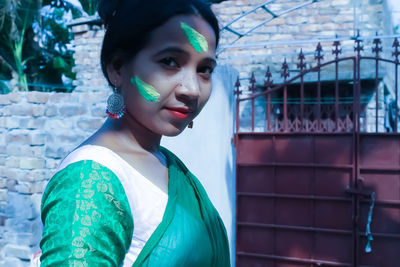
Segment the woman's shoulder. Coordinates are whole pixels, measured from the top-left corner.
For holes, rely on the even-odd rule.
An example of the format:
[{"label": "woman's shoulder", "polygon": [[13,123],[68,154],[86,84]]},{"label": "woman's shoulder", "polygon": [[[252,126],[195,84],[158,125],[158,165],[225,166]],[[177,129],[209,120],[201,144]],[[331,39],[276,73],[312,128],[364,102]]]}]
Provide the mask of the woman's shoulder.
[{"label": "woman's shoulder", "polygon": [[85,145],[74,150],[63,159],[55,173],[49,181],[45,189],[44,197],[50,192],[55,190],[58,191],[68,184],[68,189],[77,189],[83,185],[85,180],[94,182],[109,181],[115,184],[121,184],[121,167],[118,160],[111,150],[99,146]]},{"label": "woman's shoulder", "polygon": [[107,187],[116,189],[113,191],[119,195],[123,195],[123,187],[115,173],[108,168],[95,161],[88,159],[82,160],[71,163],[62,169],[56,172],[47,184],[42,200],[43,202],[50,194],[54,195],[65,194],[75,194],[76,192],[94,187],[98,188],[99,186],[108,185]]},{"label": "woman's shoulder", "polygon": [[96,162],[103,166],[115,171],[115,169],[121,168],[119,159],[117,154],[112,151],[112,150],[102,146],[96,145],[84,145],[78,147],[68,154],[61,162],[59,166],[56,171],[57,173],[63,169],[73,163],[85,161],[91,161]]},{"label": "woman's shoulder", "polygon": [[45,191],[53,191],[55,186],[60,187],[60,184],[72,184],[77,187],[80,186],[81,177],[100,177],[103,179],[111,179],[114,183],[122,185],[123,191],[127,198],[132,209],[138,205],[138,199],[143,196],[145,191],[152,191],[160,193],[155,186],[144,177],[141,173],[115,152],[107,147],[96,145],[89,145],[85,144],[72,151],[69,155],[64,158],[56,172],[50,180]]},{"label": "woman's shoulder", "polygon": [[98,145],[89,145],[80,146],[68,154],[61,162],[59,166],[56,171],[56,174],[68,167],[69,168],[91,168],[91,164],[95,164],[94,166],[100,165],[104,169],[114,174],[124,185],[124,181],[130,177],[139,175],[136,170],[123,159],[114,151],[106,147]]}]

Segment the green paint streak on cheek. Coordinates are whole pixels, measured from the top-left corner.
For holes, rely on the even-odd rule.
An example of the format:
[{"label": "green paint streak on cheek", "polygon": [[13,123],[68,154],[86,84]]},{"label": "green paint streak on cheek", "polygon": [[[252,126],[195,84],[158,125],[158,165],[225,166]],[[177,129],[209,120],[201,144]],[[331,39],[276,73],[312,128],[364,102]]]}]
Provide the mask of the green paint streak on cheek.
[{"label": "green paint streak on cheek", "polygon": [[198,53],[201,53],[203,49],[203,51],[208,52],[208,45],[207,41],[205,37],[190,26],[187,24],[183,22],[181,22],[181,28],[182,28],[190,43]]},{"label": "green paint streak on cheek", "polygon": [[160,97],[160,94],[156,91],[154,87],[146,83],[136,76],[136,77],[130,79],[131,83],[136,86],[139,92],[144,99],[150,102],[158,102]]}]

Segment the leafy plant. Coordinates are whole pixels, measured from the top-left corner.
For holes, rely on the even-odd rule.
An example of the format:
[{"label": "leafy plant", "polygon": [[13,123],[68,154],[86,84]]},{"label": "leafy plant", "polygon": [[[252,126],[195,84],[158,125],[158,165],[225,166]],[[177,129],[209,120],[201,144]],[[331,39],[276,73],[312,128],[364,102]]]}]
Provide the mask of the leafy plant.
[{"label": "leafy plant", "polygon": [[[36,86],[30,86],[29,90],[43,90],[41,85],[57,85],[53,88],[62,88],[64,83],[75,79],[75,74],[71,71],[74,65],[73,52],[69,44],[73,37],[67,28],[66,24],[72,20],[95,12],[95,0],[52,0],[0,0],[0,80],[4,80],[17,79],[20,90],[28,91],[28,83]],[[44,86],[48,88],[53,86]],[[88,13],[84,11],[88,9]]]},{"label": "leafy plant", "polygon": [[82,4],[83,9],[87,14],[91,16],[95,14],[97,9],[97,0],[80,0],[81,6]]},{"label": "leafy plant", "polygon": [[32,54],[27,53],[24,49],[24,44],[33,36],[29,33],[32,31],[31,26],[33,21],[38,14],[37,12],[39,4],[39,1],[7,0],[2,0],[0,7],[0,63],[2,63],[2,68],[6,69],[5,73],[2,72],[2,77],[6,76],[17,77],[21,90],[28,90],[27,83],[27,76],[25,72],[27,64],[32,58]]}]

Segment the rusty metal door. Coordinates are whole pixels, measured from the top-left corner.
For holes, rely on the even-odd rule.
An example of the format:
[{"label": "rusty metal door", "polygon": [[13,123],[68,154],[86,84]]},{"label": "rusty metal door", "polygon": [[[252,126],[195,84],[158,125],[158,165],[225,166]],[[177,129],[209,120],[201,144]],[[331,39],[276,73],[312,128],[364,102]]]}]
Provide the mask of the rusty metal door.
[{"label": "rusty metal door", "polygon": [[[396,126],[391,134],[378,132],[378,118],[376,118],[376,131],[369,133],[360,130],[360,119],[362,111],[360,100],[362,93],[360,74],[360,63],[364,58],[357,49],[357,56],[345,58],[354,63],[353,98],[352,106],[344,116],[338,96],[332,105],[333,121],[329,116],[324,118],[321,114],[323,104],[318,93],[312,118],[304,116],[306,107],[302,91],[297,116],[290,116],[290,105],[287,100],[288,86],[291,81],[286,81],[285,61],[282,74],[285,80],[283,84],[273,87],[267,72],[267,91],[255,94],[254,77],[251,79],[250,96],[239,98],[240,83],[237,84],[237,109],[235,143],[236,149],[237,181],[236,266],[311,266],[400,267],[400,138]],[[255,123],[254,100],[260,96],[266,99],[265,131],[255,132]],[[252,110],[251,125],[248,131],[240,131],[239,104],[243,101],[250,101]],[[280,104],[281,114],[273,114],[272,92],[283,91],[283,100]],[[300,74],[301,78],[308,72],[320,72],[323,66],[334,64],[338,73],[337,64],[340,60],[337,53],[335,60],[324,64],[318,63],[317,67],[307,71],[302,69]],[[395,90],[397,96],[397,72],[398,64],[397,53],[396,60],[391,62],[396,68]],[[382,60],[378,54],[372,60]],[[398,118],[396,114],[394,126],[398,125]],[[318,91],[321,88],[318,74]],[[339,80],[335,80],[337,92]],[[299,90],[305,90],[302,84]]]}]

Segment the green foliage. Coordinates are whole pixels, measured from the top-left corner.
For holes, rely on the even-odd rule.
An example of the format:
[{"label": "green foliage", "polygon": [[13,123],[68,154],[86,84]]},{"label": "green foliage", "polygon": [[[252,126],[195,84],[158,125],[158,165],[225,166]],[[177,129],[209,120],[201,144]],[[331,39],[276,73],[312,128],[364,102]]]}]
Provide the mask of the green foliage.
[{"label": "green foliage", "polygon": [[97,0],[80,0],[81,3],[84,10],[87,14],[91,16],[94,15],[97,9]]},{"label": "green foliage", "polygon": [[24,46],[25,42],[33,41],[32,29],[30,26],[35,18],[38,16],[39,1],[7,0],[2,0],[0,6],[0,64],[2,65],[1,69],[7,69],[2,76],[13,75],[18,76],[18,80],[21,90],[27,90],[27,76],[25,72],[26,66],[32,58],[29,52]]},{"label": "green foliage", "polygon": [[73,18],[72,8],[58,7],[53,7],[46,5],[43,9],[40,23],[38,22],[34,25],[37,42],[40,48],[41,55],[38,58],[40,68],[36,70],[38,73],[39,78],[32,82],[39,83],[63,84],[62,75],[71,79],[75,79],[75,75],[72,71],[74,64],[73,57],[73,51],[69,50],[68,43],[72,40],[73,36],[68,30],[65,24]]},{"label": "green foliage", "polygon": [[10,89],[9,88],[4,81],[0,80],[0,94],[6,94],[10,92]]},{"label": "green foliage", "polygon": [[[65,87],[64,83],[69,78],[71,82],[75,77],[75,73],[71,72],[74,65],[73,54],[69,44],[73,37],[66,26],[66,23],[76,18],[94,14],[96,9],[96,0],[82,0],[82,7],[72,5],[69,1],[57,0],[0,0],[0,80],[9,80],[17,77],[20,90],[27,90],[30,83],[29,90],[44,90],[42,86],[31,86],[31,84],[51,84],[68,91]],[[2,82],[0,89],[0,93],[5,93],[4,85]]]}]

